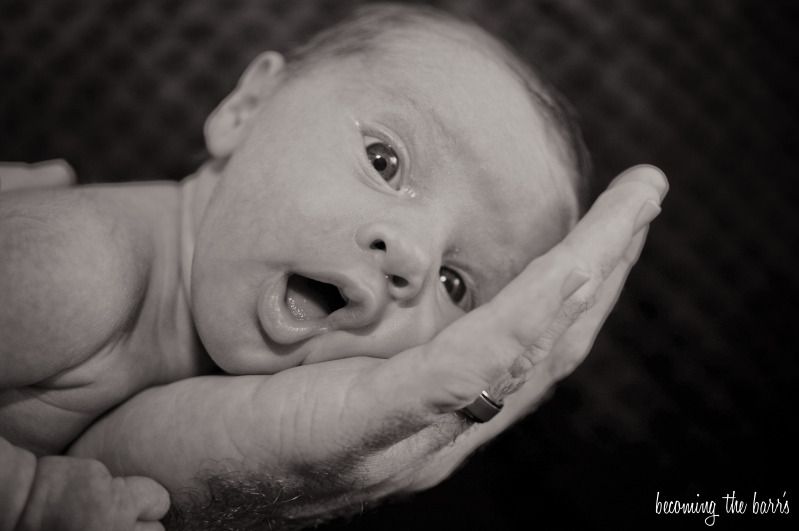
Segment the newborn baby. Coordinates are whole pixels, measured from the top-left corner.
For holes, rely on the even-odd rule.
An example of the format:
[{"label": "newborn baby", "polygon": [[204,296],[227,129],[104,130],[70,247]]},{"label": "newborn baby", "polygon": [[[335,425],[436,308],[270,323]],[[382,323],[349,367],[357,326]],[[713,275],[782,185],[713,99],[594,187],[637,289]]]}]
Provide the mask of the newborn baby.
[{"label": "newborn baby", "polygon": [[524,266],[559,242],[579,218],[584,176],[579,140],[547,86],[501,44],[476,27],[423,8],[381,6],[363,10],[286,57],[268,51],[254,60],[235,89],[206,120],[205,137],[212,159],[184,182],[93,186],[0,194],[0,361],[0,434],[7,442],[40,455],[61,453],[100,416],[145,388],[220,370],[232,374],[272,374],[294,366],[356,356],[387,357],[425,342],[464,313],[492,299]]}]

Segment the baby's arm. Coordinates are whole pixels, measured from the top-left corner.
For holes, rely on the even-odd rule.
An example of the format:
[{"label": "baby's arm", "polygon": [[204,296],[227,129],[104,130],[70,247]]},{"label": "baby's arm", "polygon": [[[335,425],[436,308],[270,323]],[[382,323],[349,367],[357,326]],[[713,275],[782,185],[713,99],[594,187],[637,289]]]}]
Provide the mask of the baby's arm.
[{"label": "baby's arm", "polygon": [[[589,350],[643,244],[648,223],[656,216],[667,185],[661,174],[649,168],[639,168],[620,177],[565,240],[529,266],[492,301],[454,322],[427,344],[407,350],[390,359],[353,358],[292,368],[271,376],[228,376],[193,378],[142,392],[91,428],[69,451],[73,455],[101,458],[113,472],[151,475],[169,488],[173,498],[172,524],[191,526],[191,518],[275,526],[307,525],[343,510],[353,510],[387,495],[430,487],[446,478],[470,452],[527,413],[554,382],[572,370]],[[475,426],[456,413],[486,389],[496,398],[507,398],[505,408],[489,423]]]},{"label": "baby's arm", "polygon": [[[118,279],[125,272],[115,267],[118,261],[107,237],[110,228],[87,209],[78,192],[67,190],[45,190],[8,193],[9,172],[2,173],[4,191],[0,196],[0,386],[0,530],[23,529],[134,529],[138,521],[154,523],[166,512],[169,503],[166,491],[149,478],[113,477],[100,461],[58,456],[35,456],[28,448],[62,448],[80,427],[71,422],[81,412],[63,410],[70,423],[39,421],[36,437],[19,428],[37,424],[30,411],[23,411],[24,419],[15,418],[14,403],[27,395],[18,389],[34,385],[43,390],[44,381],[90,358],[105,343],[134,303],[125,289],[137,289],[134,282],[123,284]],[[31,188],[39,173],[29,168],[16,168],[16,188]],[[120,245],[120,235],[117,231],[113,244]],[[56,184],[48,173],[47,185]],[[5,439],[10,437],[18,446]]]},{"label": "baby's arm", "polygon": [[0,193],[0,301],[0,391],[35,384],[82,363],[98,352],[123,330],[140,301],[146,282],[146,252],[138,252],[139,243],[129,225],[109,212],[114,206],[102,207],[87,189],[48,189]]}]

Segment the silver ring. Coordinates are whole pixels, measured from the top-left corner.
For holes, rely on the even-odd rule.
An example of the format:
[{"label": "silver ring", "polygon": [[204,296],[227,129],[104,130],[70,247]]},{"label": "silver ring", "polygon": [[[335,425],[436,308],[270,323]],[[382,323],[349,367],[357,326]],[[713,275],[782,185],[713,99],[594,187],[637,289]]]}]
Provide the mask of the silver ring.
[{"label": "silver ring", "polygon": [[482,423],[489,421],[501,411],[503,407],[502,401],[494,399],[490,396],[488,392],[484,390],[472,403],[461,410],[466,416],[475,422]]}]

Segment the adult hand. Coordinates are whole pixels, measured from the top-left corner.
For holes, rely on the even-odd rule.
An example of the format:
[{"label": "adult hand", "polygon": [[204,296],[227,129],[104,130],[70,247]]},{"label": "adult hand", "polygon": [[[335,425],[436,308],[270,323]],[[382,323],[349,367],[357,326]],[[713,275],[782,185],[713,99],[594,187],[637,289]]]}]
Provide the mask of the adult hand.
[{"label": "adult hand", "polygon": [[[188,529],[200,518],[204,525],[267,522],[276,528],[323,519],[391,494],[431,487],[448,476],[474,449],[531,410],[548,389],[583,360],[641,250],[649,223],[657,214],[668,185],[661,171],[642,165],[621,174],[562,243],[534,261],[492,300],[451,324],[428,343],[405,351],[390,359],[352,358],[293,368],[271,376],[201,377],[142,392],[94,427],[72,448],[73,453],[103,459],[115,473],[148,475],[162,482],[173,494],[173,504],[183,508]],[[485,390],[507,404],[495,418],[484,424],[474,424],[458,412]]]},{"label": "adult hand", "polygon": [[74,169],[63,159],[54,159],[31,164],[15,162],[0,162],[0,192],[30,188],[53,187],[63,187],[73,185],[76,181]]}]

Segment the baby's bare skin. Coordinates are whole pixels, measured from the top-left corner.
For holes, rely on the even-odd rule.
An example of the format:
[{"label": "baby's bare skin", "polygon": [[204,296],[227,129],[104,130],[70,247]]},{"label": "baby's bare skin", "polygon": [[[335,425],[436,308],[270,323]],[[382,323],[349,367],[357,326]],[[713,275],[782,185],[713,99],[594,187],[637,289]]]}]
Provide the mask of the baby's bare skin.
[{"label": "baby's bare skin", "polygon": [[4,330],[0,353],[3,365],[0,380],[0,436],[42,455],[60,453],[100,415],[146,387],[196,375],[208,367],[195,340],[190,314],[181,284],[180,253],[180,186],[172,183],[138,185],[99,186],[5,193],[0,196],[0,246],[4,258],[0,265],[0,289],[4,302],[0,311],[0,329]]}]

